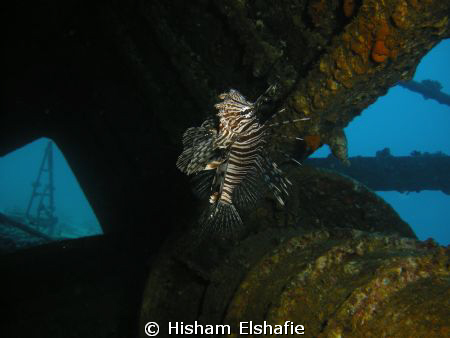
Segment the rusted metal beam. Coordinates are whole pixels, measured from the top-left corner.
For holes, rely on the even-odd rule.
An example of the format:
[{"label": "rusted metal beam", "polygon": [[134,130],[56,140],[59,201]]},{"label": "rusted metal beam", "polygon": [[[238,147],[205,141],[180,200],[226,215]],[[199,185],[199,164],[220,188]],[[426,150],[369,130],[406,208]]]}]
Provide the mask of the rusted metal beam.
[{"label": "rusted metal beam", "polygon": [[374,191],[418,192],[424,190],[439,190],[448,195],[450,194],[450,156],[438,153],[436,154],[422,154],[418,152],[414,152],[412,156],[391,156],[387,150],[379,152],[376,157],[367,157],[359,156],[349,158],[350,166],[343,165],[340,161],[333,157],[321,158],[310,158],[305,161],[305,164],[316,167],[330,169],[353,178],[364,184]]},{"label": "rusted metal beam", "polygon": [[336,35],[330,46],[318,60],[305,77],[300,79],[288,99],[288,108],[284,114],[289,117],[307,116],[312,119],[308,122],[291,128],[290,133],[316,137],[310,147],[314,147],[318,138],[321,144],[329,144],[336,156],[345,161],[347,154],[346,142],[342,137],[342,129],[380,96],[385,94],[388,89],[400,81],[409,81],[413,76],[416,68],[422,57],[441,40],[449,36],[450,1],[433,0],[423,1],[407,0],[364,0],[359,8],[355,11],[351,20],[340,33]]},{"label": "rusted metal beam", "polygon": [[428,80],[424,80],[419,82],[412,80],[410,81],[399,82],[398,85],[409,90],[420,94],[426,99],[432,99],[436,101],[441,104],[444,104],[450,106],[450,95],[447,94],[441,91],[442,85],[438,81]]}]

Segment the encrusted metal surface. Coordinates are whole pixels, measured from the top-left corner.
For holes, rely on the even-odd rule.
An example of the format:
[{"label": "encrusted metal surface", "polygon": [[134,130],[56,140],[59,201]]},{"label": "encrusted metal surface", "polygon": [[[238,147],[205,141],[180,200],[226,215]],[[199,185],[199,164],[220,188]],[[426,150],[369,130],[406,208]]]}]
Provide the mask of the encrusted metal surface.
[{"label": "encrusted metal surface", "polygon": [[412,239],[370,233],[347,229],[322,230],[306,232],[282,229],[264,231],[247,239],[229,250],[227,254],[209,257],[215,264],[207,267],[197,255],[212,254],[205,247],[194,254],[180,256],[180,252],[170,250],[157,261],[147,284],[141,316],[141,328],[147,321],[157,321],[161,326],[161,336],[168,336],[168,322],[182,322],[188,325],[196,321],[204,325],[229,324],[233,336],[239,336],[239,322],[252,322],[259,325],[265,321],[272,325],[282,325],[287,321],[304,325],[307,336],[330,337],[396,336],[401,337],[421,336],[440,337],[448,335],[450,329],[449,316],[450,306],[448,297],[450,288],[449,249],[440,247],[431,241],[422,242]]},{"label": "encrusted metal surface", "polygon": [[431,240],[424,242],[417,241],[413,232],[388,205],[360,183],[334,173],[306,167],[301,169],[286,168],[295,188],[285,209],[280,209],[269,199],[250,212],[244,220],[249,232],[242,234],[241,241],[200,237],[195,233],[182,233],[168,240],[160,255],[153,264],[143,297],[140,328],[150,321],[159,322],[161,330],[160,336],[168,336],[168,323],[182,322],[186,325],[198,324],[207,325],[228,324],[233,336],[239,336],[239,323],[245,321],[260,325],[265,321],[272,325],[282,325],[287,321],[304,325],[306,335],[320,337],[407,336],[445,336],[450,328],[449,315],[449,293],[450,287],[449,248],[440,247]]}]

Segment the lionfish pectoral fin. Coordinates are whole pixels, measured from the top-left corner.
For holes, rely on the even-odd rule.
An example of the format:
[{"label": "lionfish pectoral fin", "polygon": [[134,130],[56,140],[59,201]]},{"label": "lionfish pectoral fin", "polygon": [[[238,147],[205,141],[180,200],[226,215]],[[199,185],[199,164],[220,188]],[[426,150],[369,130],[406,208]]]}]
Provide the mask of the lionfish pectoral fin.
[{"label": "lionfish pectoral fin", "polygon": [[214,119],[206,119],[200,127],[191,127],[186,130],[183,135],[182,139],[183,147],[186,148],[192,147],[199,143],[203,142],[213,137],[217,134],[217,130],[213,127],[214,125]]},{"label": "lionfish pectoral fin", "polygon": [[204,170],[204,167],[214,158],[215,154],[216,146],[214,142],[218,132],[213,128],[214,124],[214,119],[208,119],[199,127],[191,127],[186,130],[182,138],[183,150],[177,161],[177,167],[183,172],[189,175]]},{"label": "lionfish pectoral fin", "polygon": [[280,151],[280,152],[286,159],[295,163],[300,166],[304,165],[300,162],[300,161],[295,158],[284,152]]},{"label": "lionfish pectoral fin", "polygon": [[282,170],[273,162],[266,158],[265,167],[266,172],[264,177],[268,185],[271,192],[280,205],[284,206],[287,199],[289,195],[288,189],[288,185],[293,185],[290,181],[284,174]]},{"label": "lionfish pectoral fin", "polygon": [[262,180],[260,173],[256,169],[249,173],[246,177],[236,188],[233,195],[233,202],[241,209],[247,209],[255,205],[257,201],[263,194],[264,190],[264,186],[260,180]]},{"label": "lionfish pectoral fin", "polygon": [[290,124],[298,122],[303,121],[309,120],[311,118],[297,118],[299,119],[287,120],[286,120],[279,122],[272,123],[267,125],[269,127],[281,126],[282,125]]},{"label": "lionfish pectoral fin", "polygon": [[193,155],[193,149],[191,148],[185,148],[178,158],[176,164],[177,168],[184,173],[187,173],[187,169]]},{"label": "lionfish pectoral fin", "polygon": [[[192,148],[185,149],[179,159],[180,163],[184,160],[185,168],[184,172],[188,174],[193,174],[205,170],[205,168],[208,164],[217,160],[220,158],[217,154],[216,147],[212,138],[197,145]],[[189,158],[186,157],[190,156]],[[183,159],[187,158],[186,160]]]},{"label": "lionfish pectoral fin", "polygon": [[215,174],[213,171],[202,171],[193,176],[192,181],[192,188],[194,193],[198,198],[203,199],[207,198],[211,193],[211,188],[213,180],[214,180]]}]

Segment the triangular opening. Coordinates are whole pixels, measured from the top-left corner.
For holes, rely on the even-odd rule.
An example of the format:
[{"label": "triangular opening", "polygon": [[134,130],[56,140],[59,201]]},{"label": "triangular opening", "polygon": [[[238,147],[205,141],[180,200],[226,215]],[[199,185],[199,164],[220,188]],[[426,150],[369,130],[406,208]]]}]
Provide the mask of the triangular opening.
[{"label": "triangular opening", "polygon": [[92,209],[62,153],[54,142],[47,138],[41,138],[0,158],[0,252],[11,252],[19,249],[42,244],[58,240],[71,239],[102,234],[102,229]]}]

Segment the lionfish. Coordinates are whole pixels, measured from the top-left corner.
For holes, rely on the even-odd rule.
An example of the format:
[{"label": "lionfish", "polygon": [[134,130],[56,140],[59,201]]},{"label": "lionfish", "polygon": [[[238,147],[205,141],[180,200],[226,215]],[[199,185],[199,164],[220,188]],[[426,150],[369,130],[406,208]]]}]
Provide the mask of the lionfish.
[{"label": "lionfish", "polygon": [[[177,161],[177,167],[186,174],[194,176],[195,190],[200,197],[209,196],[210,205],[201,216],[200,223],[207,229],[229,231],[234,227],[242,225],[242,220],[237,209],[248,208],[254,204],[261,195],[264,189],[268,187],[278,202],[283,206],[288,195],[288,185],[292,184],[284,175],[276,163],[271,160],[267,150],[267,140],[270,133],[270,128],[281,123],[270,123],[270,119],[263,124],[257,116],[258,108],[264,100],[264,94],[254,103],[250,102],[236,90],[232,89],[219,95],[221,102],[215,105],[219,121],[218,126],[213,119],[208,119],[199,127],[188,128],[183,135],[182,141],[184,149]],[[291,122],[306,119],[298,119]]]}]

